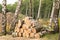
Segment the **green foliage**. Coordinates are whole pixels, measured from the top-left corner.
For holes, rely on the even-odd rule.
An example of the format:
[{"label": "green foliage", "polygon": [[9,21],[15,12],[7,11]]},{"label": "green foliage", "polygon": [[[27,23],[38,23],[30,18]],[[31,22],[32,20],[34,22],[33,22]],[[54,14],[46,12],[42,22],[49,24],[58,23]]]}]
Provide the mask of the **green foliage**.
[{"label": "green foliage", "polygon": [[17,4],[17,2],[14,3],[16,4],[8,4],[7,7],[7,11],[11,12],[15,12]]},{"label": "green foliage", "polygon": [[[41,12],[40,17],[43,18],[48,18],[48,14],[52,13],[51,12],[52,6],[52,1],[54,0],[42,0],[41,5]],[[26,5],[28,8],[27,13],[29,13],[29,0],[22,0],[22,4],[20,10],[21,13],[25,15],[26,13]],[[39,5],[39,1],[41,0],[33,0],[33,4],[34,14],[35,19],[37,16]],[[15,12],[17,6],[17,2],[13,3],[15,4],[8,4],[7,7],[7,11],[11,12]],[[0,13],[2,9],[2,8],[1,4],[0,7]]]},{"label": "green foliage", "polygon": [[2,12],[2,5],[0,3],[0,12]]},{"label": "green foliage", "polygon": [[58,19],[59,21],[59,28],[60,26],[60,18]]},{"label": "green foliage", "polygon": [[41,11],[41,15],[39,15],[43,18],[47,18],[49,13],[51,13],[52,1],[53,0],[43,0],[42,3]]},{"label": "green foliage", "polygon": [[18,19],[21,19],[25,18],[25,15],[21,14],[19,14],[18,17]]}]

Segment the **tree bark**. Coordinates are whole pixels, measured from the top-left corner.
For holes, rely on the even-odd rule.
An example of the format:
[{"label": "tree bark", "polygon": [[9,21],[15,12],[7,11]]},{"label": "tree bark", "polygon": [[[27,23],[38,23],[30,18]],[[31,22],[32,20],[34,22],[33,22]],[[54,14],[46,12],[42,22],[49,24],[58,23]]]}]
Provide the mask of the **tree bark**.
[{"label": "tree bark", "polygon": [[29,0],[29,16],[33,17],[33,0]]},{"label": "tree bark", "polygon": [[37,15],[37,19],[39,19],[40,15],[41,4],[41,0],[40,0],[39,5],[38,14]]},{"label": "tree bark", "polygon": [[16,8],[16,9],[13,20],[12,21],[12,26],[11,30],[13,33],[14,27],[15,29],[16,24],[18,21],[18,16],[21,4],[21,1],[23,0],[18,0],[18,4]]},{"label": "tree bark", "polygon": [[[59,37],[58,40],[60,40],[60,27],[59,27]],[[60,10],[59,10],[59,13],[60,13]],[[60,15],[59,18],[60,18]],[[59,23],[60,24],[60,23]],[[59,25],[60,26],[60,25]]]},{"label": "tree bark", "polygon": [[2,3],[2,15],[3,13],[2,22],[2,34],[5,35],[6,33],[6,0],[3,0]]},{"label": "tree bark", "polygon": [[28,16],[28,4],[26,2],[26,16]]},{"label": "tree bark", "polygon": [[56,32],[54,33],[59,32],[59,27],[58,22],[59,10],[59,0],[55,0],[55,6],[54,15],[54,19],[53,17],[54,21],[53,19],[55,25],[54,30]]},{"label": "tree bark", "polygon": [[54,8],[55,4],[55,0],[53,2],[52,12],[51,13],[50,22],[49,26],[52,27],[53,16],[54,14],[55,6]]},{"label": "tree bark", "polygon": [[59,0],[54,0],[53,3],[53,7],[50,20],[50,27],[52,27],[52,23],[53,21],[55,25],[54,28],[54,32],[56,32],[54,33],[59,32],[59,28],[58,21],[59,9]]}]

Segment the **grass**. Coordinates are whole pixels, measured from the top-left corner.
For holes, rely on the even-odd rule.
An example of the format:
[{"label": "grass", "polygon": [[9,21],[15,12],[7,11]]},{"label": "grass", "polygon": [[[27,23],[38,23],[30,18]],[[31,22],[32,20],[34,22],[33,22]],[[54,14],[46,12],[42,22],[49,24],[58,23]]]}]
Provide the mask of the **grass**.
[{"label": "grass", "polygon": [[59,19],[59,28],[60,26],[60,17]]},{"label": "grass", "polygon": [[59,38],[58,33],[54,34],[49,34],[45,35],[42,39],[47,40],[58,40],[58,36]]},{"label": "grass", "polygon": [[[43,37],[39,39],[41,40],[58,40],[58,33],[54,34],[47,34]],[[19,39],[24,40],[22,39],[26,40],[27,40],[27,38],[23,38],[17,37],[19,38],[15,37],[15,39],[11,36],[12,35],[7,35],[5,36],[0,36],[0,40],[2,39],[7,40],[12,40],[10,39],[14,40],[13,39],[15,40],[16,39],[19,40],[17,39],[21,40]],[[32,40],[33,40],[33,39],[32,38]]]}]

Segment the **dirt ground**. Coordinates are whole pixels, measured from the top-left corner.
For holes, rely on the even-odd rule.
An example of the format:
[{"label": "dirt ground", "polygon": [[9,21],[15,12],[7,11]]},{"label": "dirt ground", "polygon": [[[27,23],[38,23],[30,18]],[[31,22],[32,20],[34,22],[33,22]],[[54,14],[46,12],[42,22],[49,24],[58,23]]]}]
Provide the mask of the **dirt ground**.
[{"label": "dirt ground", "polygon": [[10,36],[6,35],[8,36],[0,36],[0,40],[42,40],[40,39],[32,39],[28,38],[16,37],[13,38],[10,34]]}]

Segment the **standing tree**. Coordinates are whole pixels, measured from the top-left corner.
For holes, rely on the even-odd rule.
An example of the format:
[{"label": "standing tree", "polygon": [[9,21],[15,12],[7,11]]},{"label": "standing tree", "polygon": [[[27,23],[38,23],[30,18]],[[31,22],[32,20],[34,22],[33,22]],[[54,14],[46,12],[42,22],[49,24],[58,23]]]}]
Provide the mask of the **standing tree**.
[{"label": "standing tree", "polygon": [[3,13],[2,22],[2,34],[5,35],[6,33],[6,0],[3,0],[2,3],[2,15]]},{"label": "standing tree", "polygon": [[51,13],[50,22],[49,26],[52,27],[53,16],[54,14],[55,5],[55,1],[53,1],[52,12]]},{"label": "standing tree", "polygon": [[29,16],[33,17],[33,0],[29,0]]},{"label": "standing tree", "polygon": [[54,32],[58,32],[59,30],[58,20],[59,10],[59,0],[54,0],[53,2],[53,6],[51,15],[50,22],[50,27],[52,27],[52,20],[53,20],[55,25],[54,28]]},{"label": "standing tree", "polygon": [[2,5],[0,3],[0,12],[2,12]]},{"label": "standing tree", "polygon": [[54,19],[53,17],[55,25],[54,30],[55,32],[59,32],[59,27],[58,22],[59,10],[59,0],[55,0],[55,6],[54,15]]},{"label": "standing tree", "polygon": [[14,30],[16,24],[18,20],[18,14],[20,9],[21,3],[22,0],[18,0],[18,4],[16,8],[16,10],[14,16],[12,23],[12,26],[11,31]]},{"label": "standing tree", "polygon": [[26,16],[28,16],[28,3],[26,1]]},{"label": "standing tree", "polygon": [[39,19],[40,15],[41,4],[41,0],[40,0],[39,5],[38,14],[37,15],[37,19]]},{"label": "standing tree", "polygon": [[[59,40],[60,40],[60,25],[59,25]],[[59,18],[60,18],[60,10],[59,10]],[[60,7],[60,4],[59,4]],[[60,24],[60,21],[59,24]],[[60,8],[59,9],[60,9]]]}]

